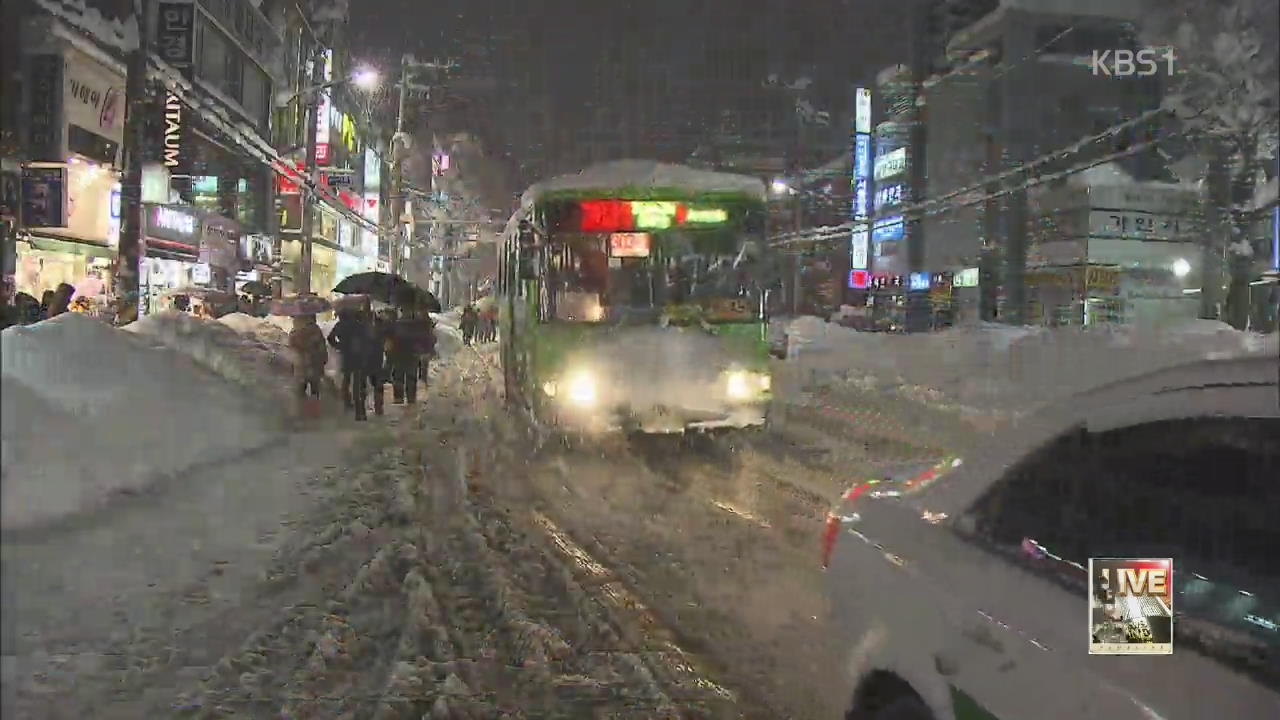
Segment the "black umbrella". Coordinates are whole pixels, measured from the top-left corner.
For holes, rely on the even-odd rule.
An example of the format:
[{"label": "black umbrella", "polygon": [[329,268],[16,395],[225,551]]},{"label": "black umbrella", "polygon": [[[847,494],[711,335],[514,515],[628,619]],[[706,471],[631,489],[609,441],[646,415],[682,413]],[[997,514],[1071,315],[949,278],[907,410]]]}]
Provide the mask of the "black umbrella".
[{"label": "black umbrella", "polygon": [[430,291],[411,285],[397,289],[393,292],[393,296],[390,302],[399,307],[411,307],[431,313],[437,313],[442,312],[442,306],[436,297]]},{"label": "black umbrella", "polygon": [[443,311],[442,306],[438,299],[430,292],[424,289],[419,288],[415,288],[415,296],[413,299],[415,304],[427,312],[434,313],[439,313]]},{"label": "black umbrella", "polygon": [[400,276],[388,273],[371,271],[351,275],[345,278],[333,288],[333,292],[343,294],[362,294],[388,302],[405,289],[411,289],[415,287],[412,283]]},{"label": "black umbrella", "polygon": [[271,296],[273,293],[272,288],[262,281],[247,281],[241,288],[241,292],[250,295],[261,297]]}]

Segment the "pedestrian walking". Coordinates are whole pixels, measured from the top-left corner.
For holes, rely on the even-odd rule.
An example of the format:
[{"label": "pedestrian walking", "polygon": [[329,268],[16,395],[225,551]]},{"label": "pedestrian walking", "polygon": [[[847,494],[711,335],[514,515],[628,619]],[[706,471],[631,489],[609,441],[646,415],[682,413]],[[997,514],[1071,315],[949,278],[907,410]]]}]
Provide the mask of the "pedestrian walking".
[{"label": "pedestrian walking", "polygon": [[391,369],[394,403],[399,404],[415,404],[417,399],[418,383],[422,373],[421,357],[434,348],[434,332],[431,320],[412,305],[402,308],[391,332],[390,352],[386,356]]},{"label": "pedestrian walking", "polygon": [[338,319],[328,337],[329,344],[339,352],[342,373],[341,394],[345,410],[353,409],[356,421],[367,421],[367,391],[369,383],[370,360],[373,355],[373,349],[377,346],[379,358],[381,353],[380,346],[374,338],[370,321],[364,308],[349,307],[338,310]]},{"label": "pedestrian walking", "polygon": [[328,357],[327,345],[323,332],[317,324],[315,315],[300,315],[294,317],[292,330],[289,336],[289,345],[294,354],[294,368],[298,395],[304,414],[311,416],[318,414],[321,384]]},{"label": "pedestrian walking", "polygon": [[468,304],[463,309],[460,320],[460,328],[462,335],[464,345],[470,346],[475,336],[477,329],[479,317],[473,305]]},{"label": "pedestrian walking", "polygon": [[491,305],[482,310],[482,326],[484,330],[484,337],[483,342],[490,343],[497,341],[497,329],[498,315],[496,307]]},{"label": "pedestrian walking", "polygon": [[385,386],[390,380],[390,366],[387,358],[394,341],[394,325],[397,318],[395,309],[386,309],[374,315],[371,327],[371,336],[372,342],[367,360],[367,377],[372,395],[375,415],[384,415],[385,393]]}]

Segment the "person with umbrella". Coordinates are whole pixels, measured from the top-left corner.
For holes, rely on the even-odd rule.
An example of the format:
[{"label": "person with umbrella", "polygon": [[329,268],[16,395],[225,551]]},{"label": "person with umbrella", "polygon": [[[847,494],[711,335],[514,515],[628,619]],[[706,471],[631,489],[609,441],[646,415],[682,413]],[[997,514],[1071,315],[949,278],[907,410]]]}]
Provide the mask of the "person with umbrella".
[{"label": "person with umbrella", "polygon": [[328,358],[328,349],[326,339],[316,320],[316,313],[327,311],[331,305],[325,299],[312,295],[303,295],[272,301],[271,310],[273,314],[293,317],[293,328],[289,335],[288,344],[294,355],[294,372],[299,396],[304,414],[315,416],[319,411],[320,388]]},{"label": "person with umbrella", "polygon": [[367,377],[373,396],[374,414],[380,416],[384,414],[384,392],[389,373],[387,358],[394,341],[394,326],[397,318],[394,308],[387,308],[374,314],[370,332],[372,342],[367,359]]},{"label": "person with umbrella", "polygon": [[416,305],[416,294],[405,293],[398,297],[402,306],[399,315],[392,328],[387,358],[390,365],[393,389],[393,399],[396,404],[416,404],[418,383],[422,373],[422,357],[434,352],[435,339],[433,322]]},{"label": "person with umbrella", "polygon": [[316,321],[316,315],[297,315],[293,317],[293,328],[289,336],[289,345],[295,354],[295,377],[298,382],[298,395],[303,404],[304,413],[308,415],[316,415],[319,409],[318,402],[321,392],[321,384],[328,359],[328,353],[324,335]]},{"label": "person with umbrella", "polygon": [[354,408],[356,421],[367,421],[366,392],[372,374],[380,372],[382,350],[381,343],[375,337],[368,316],[368,303],[364,298],[360,298],[364,304],[351,301],[338,308],[338,320],[328,336],[328,341],[340,354],[342,375],[341,392],[344,405],[348,410]]}]

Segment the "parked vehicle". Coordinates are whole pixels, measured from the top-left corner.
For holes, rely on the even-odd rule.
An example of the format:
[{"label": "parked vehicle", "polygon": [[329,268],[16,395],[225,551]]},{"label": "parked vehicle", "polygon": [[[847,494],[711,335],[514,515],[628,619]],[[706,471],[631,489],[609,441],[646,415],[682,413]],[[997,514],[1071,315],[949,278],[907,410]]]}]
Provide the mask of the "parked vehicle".
[{"label": "parked vehicle", "polygon": [[[839,638],[849,650],[848,684],[837,690],[850,698],[850,718],[883,720],[974,718],[1028,719],[1145,717],[1166,720],[1280,717],[1280,538],[1275,516],[1280,500],[1280,395],[1275,358],[1196,362],[1107,386],[1037,413],[987,445],[987,453],[912,483],[864,484],[852,489],[832,514],[827,551],[829,589]],[[1104,557],[1172,558],[1172,655],[1153,656],[1089,655],[1092,615],[1088,559]],[[1152,642],[1152,627],[1129,621],[1120,636],[1130,642]]]}]

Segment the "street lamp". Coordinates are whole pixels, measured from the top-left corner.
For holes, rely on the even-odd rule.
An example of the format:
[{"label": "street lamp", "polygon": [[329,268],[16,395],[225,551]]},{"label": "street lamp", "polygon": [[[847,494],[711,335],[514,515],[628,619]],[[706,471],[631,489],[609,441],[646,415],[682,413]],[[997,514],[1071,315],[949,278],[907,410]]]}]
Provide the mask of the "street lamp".
[{"label": "street lamp", "polygon": [[784,178],[777,178],[772,181],[771,188],[772,193],[776,195],[782,195],[786,194],[790,191],[790,187]]},{"label": "street lamp", "polygon": [[354,73],[351,79],[352,84],[361,89],[367,91],[371,91],[377,88],[380,83],[380,75],[376,69],[366,67],[358,70]]},{"label": "street lamp", "polygon": [[1190,263],[1185,259],[1179,258],[1174,261],[1171,267],[1172,271],[1177,278],[1184,278],[1189,274],[1192,269]]},{"label": "street lamp", "polygon": [[[291,95],[279,104],[284,105],[298,97],[306,97],[304,118],[306,124],[305,149],[305,170],[309,183],[313,187],[319,183],[317,164],[318,125],[321,120],[319,110],[320,95],[324,90],[343,85],[353,85],[367,91],[377,87],[380,75],[375,70],[366,67],[359,69],[352,75],[306,88]],[[313,206],[314,198],[309,192],[303,196],[298,268],[295,274],[295,289],[299,294],[311,292]],[[325,55],[317,49],[312,58],[310,75],[313,79],[323,77]]]}]

